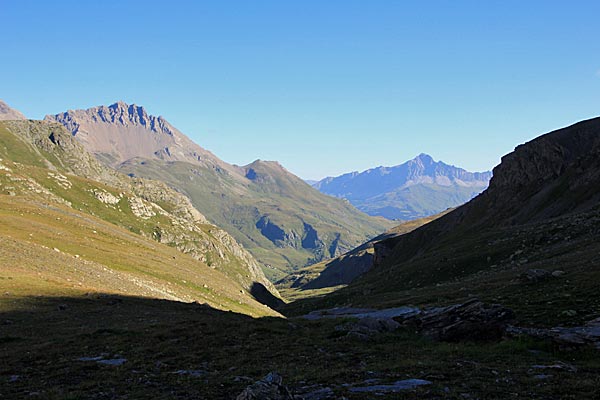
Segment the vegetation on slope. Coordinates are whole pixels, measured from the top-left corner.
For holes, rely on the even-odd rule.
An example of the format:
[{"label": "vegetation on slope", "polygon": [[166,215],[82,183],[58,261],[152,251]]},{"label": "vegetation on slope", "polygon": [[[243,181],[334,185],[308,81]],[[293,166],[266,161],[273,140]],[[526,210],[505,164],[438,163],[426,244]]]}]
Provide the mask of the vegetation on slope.
[{"label": "vegetation on slope", "polygon": [[263,264],[265,272],[271,279],[276,280],[292,270],[329,258],[338,256],[393,225],[388,220],[366,216],[346,202],[322,194],[274,162],[258,161],[243,167],[228,164],[196,144],[162,118],[149,115],[142,107],[119,102],[109,106],[94,107],[86,110],[71,110],[61,114],[46,117],[46,120],[60,122],[96,157],[127,174],[163,181],[190,198],[195,207],[213,223],[229,232]]},{"label": "vegetation on slope", "polygon": [[212,221],[229,232],[262,263],[266,265],[265,272],[270,279],[277,279],[294,269],[325,259],[337,256],[363,242],[391,225],[390,221],[370,217],[360,212],[346,202],[322,194],[288,172],[277,163],[258,161],[241,168],[247,178],[240,179],[227,171],[180,162],[166,163],[160,160],[135,159],[120,165],[119,170],[130,175],[151,177],[165,182],[188,196],[196,207]]},{"label": "vegetation on slope", "polygon": [[[132,180],[100,165],[75,142],[62,126],[38,122],[4,122],[0,127],[0,201],[3,224],[0,228],[3,245],[1,265],[19,288],[23,282],[41,280],[21,288],[36,293],[33,288],[46,285],[53,290],[68,287],[82,286],[91,291],[105,291],[189,301],[207,302],[215,307],[260,315],[271,312],[248,293],[256,289],[256,284],[271,287],[253,258],[227,234],[205,220],[184,197],[174,192],[163,184],[141,180]],[[113,184],[109,185],[89,179],[89,175]],[[76,171],[82,176],[72,175]]]},{"label": "vegetation on slope", "polygon": [[290,275],[277,282],[278,290],[284,290],[286,297],[296,299],[324,293],[322,289],[329,288],[339,289],[342,285],[346,285],[365,273],[380,262],[376,257],[382,253],[375,250],[381,242],[406,234],[444,215],[451,210],[448,210],[442,213],[431,216],[402,223],[339,257],[312,265]]}]

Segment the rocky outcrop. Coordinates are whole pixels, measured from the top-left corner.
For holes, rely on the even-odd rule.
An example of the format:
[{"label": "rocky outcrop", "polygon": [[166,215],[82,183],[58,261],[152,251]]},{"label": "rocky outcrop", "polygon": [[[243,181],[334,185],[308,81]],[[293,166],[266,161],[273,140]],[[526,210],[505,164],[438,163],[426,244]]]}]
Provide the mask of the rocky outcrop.
[{"label": "rocky outcrop", "polygon": [[143,107],[133,104],[128,104],[120,101],[109,106],[99,106],[84,110],[72,110],[59,114],[46,116],[45,120],[59,123],[66,127],[84,146],[87,150],[96,155],[101,159],[115,166],[125,161],[136,157],[151,158],[156,158],[168,161],[182,161],[204,165],[217,165],[222,168],[226,166],[211,153],[197,145],[175,128],[163,117],[150,115]]},{"label": "rocky outcrop", "polygon": [[512,310],[497,304],[487,305],[475,299],[465,303],[444,307],[427,309],[416,315],[405,318],[401,317],[401,322],[406,326],[413,326],[424,335],[435,340],[451,342],[490,340],[498,340],[502,337],[507,326],[515,317]]},{"label": "rocky outcrop", "polygon": [[2,100],[0,100],[0,120],[23,120],[28,119],[21,112],[12,108],[6,103]]},{"label": "rocky outcrop", "polygon": [[600,318],[596,318],[583,326],[573,327],[556,327],[548,329],[540,328],[524,328],[511,326],[507,328],[507,333],[512,336],[519,336],[523,335],[545,340],[549,340],[557,344],[562,347],[580,347],[586,345],[590,345],[595,347],[600,350]]},{"label": "rocky outcrop", "polygon": [[294,397],[286,386],[283,385],[283,378],[275,372],[271,372],[260,380],[245,388],[236,398],[236,400],[294,400]]}]

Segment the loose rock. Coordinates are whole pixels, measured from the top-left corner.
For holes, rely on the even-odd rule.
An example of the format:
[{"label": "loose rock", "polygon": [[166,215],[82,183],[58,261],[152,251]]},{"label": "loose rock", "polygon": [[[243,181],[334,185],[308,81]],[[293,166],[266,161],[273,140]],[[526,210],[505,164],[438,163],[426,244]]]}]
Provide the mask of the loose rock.
[{"label": "loose rock", "polygon": [[275,372],[271,372],[262,379],[245,388],[236,398],[236,400],[295,400],[288,388],[282,384],[283,380],[281,376]]}]

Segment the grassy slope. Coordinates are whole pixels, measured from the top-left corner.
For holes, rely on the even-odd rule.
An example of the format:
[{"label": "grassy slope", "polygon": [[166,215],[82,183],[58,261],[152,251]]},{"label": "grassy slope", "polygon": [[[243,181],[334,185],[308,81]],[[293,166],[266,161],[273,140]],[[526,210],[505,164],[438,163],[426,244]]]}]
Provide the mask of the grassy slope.
[{"label": "grassy slope", "polygon": [[[196,208],[212,221],[229,232],[261,262],[270,266],[264,270],[270,279],[280,279],[286,272],[305,265],[316,258],[328,257],[328,248],[340,233],[339,251],[348,251],[391,225],[388,221],[367,216],[345,202],[322,194],[274,163],[258,162],[251,164],[252,168],[264,179],[253,181],[232,176],[226,172],[181,162],[166,163],[156,160],[134,160],[121,166],[120,171],[162,180],[189,196]],[[283,230],[301,235],[304,229],[303,222],[313,226],[318,232],[319,239],[325,242],[325,248],[317,252],[302,248],[299,235],[289,244],[276,244],[263,235],[256,227],[256,222],[264,215]]]},{"label": "grassy slope", "polygon": [[[102,203],[94,195],[94,190],[120,195],[119,190],[89,179],[52,171],[47,168],[49,159],[60,165],[56,156],[34,147],[11,133],[2,125],[0,129],[0,198],[0,212],[3,216],[0,231],[2,242],[1,261],[5,282],[12,289],[30,295],[49,292],[60,293],[62,289],[82,287],[89,291],[105,291],[189,301],[195,300],[208,303],[218,308],[231,309],[255,315],[273,313],[249,297],[243,289],[239,276],[247,276],[247,270],[230,255],[230,261],[217,270],[171,247],[150,239],[160,225],[171,232],[173,220],[161,214],[145,219],[135,216],[130,209],[128,198],[133,194],[125,192],[118,204],[112,205]],[[205,239],[215,226],[200,224]]]}]

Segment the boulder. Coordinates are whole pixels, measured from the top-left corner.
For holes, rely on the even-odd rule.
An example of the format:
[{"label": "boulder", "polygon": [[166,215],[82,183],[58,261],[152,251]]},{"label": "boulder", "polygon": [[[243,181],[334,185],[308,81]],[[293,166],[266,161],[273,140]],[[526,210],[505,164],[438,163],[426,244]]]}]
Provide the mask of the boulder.
[{"label": "boulder", "polygon": [[530,269],[520,275],[521,281],[528,283],[537,283],[548,279],[553,277],[553,274],[549,271],[542,269]]},{"label": "boulder", "polygon": [[514,317],[513,311],[498,304],[487,305],[476,299],[474,299],[465,303],[461,304],[438,308],[426,309],[420,314],[407,318],[402,322],[406,325],[416,327],[422,334],[435,340],[453,342],[465,341],[496,340],[501,338],[507,325]]},{"label": "boulder", "polygon": [[295,400],[288,388],[282,384],[283,378],[275,372],[271,372],[262,379],[245,388],[236,398],[236,400]]},{"label": "boulder", "polygon": [[578,347],[586,345],[591,345],[600,350],[600,318],[596,318],[583,326],[573,327],[556,327],[548,329],[540,328],[524,328],[511,326],[507,327],[507,333],[512,336],[518,336],[525,335],[541,339],[549,340],[563,347]]}]

